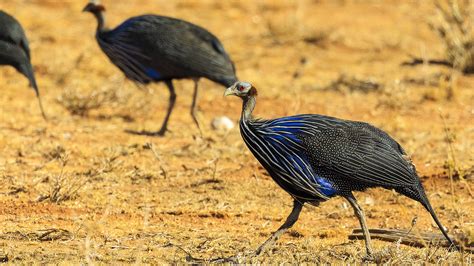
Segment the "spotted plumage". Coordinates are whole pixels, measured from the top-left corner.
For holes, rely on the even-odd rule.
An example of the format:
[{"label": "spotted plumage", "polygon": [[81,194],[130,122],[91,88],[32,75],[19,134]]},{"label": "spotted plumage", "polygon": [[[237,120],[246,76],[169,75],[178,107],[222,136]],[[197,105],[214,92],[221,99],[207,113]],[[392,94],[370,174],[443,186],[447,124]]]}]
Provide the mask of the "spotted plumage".
[{"label": "spotted plumage", "polygon": [[165,82],[170,92],[169,107],[161,129],[150,135],[163,135],[167,128],[167,123],[175,104],[176,96],[172,80],[177,79],[194,79],[195,85],[191,113],[195,122],[199,126],[195,112],[198,89],[198,80],[203,77],[227,87],[231,85],[237,80],[234,65],[219,39],[207,30],[189,22],[174,18],[156,15],[143,15],[130,18],[114,29],[106,29],[104,15],[105,8],[101,5],[90,3],[83,10],[93,13],[98,22],[96,38],[100,47],[114,65],[118,67],[125,75],[129,79],[141,85],[148,84],[152,82]]},{"label": "spotted plumage", "polygon": [[[292,226],[297,219],[302,205],[307,202],[315,204],[336,196],[342,196],[350,202],[364,230],[368,256],[372,253],[369,234],[363,213],[352,192],[374,187],[393,189],[402,194],[421,203],[430,213],[442,232],[450,243],[454,244],[435,214],[428,200],[414,166],[400,144],[383,131],[367,123],[339,119],[329,116],[306,114],[267,120],[253,118],[252,113],[256,103],[256,89],[248,82],[238,82],[226,90],[226,95],[236,95],[243,99],[243,108],[240,123],[240,129],[243,139],[253,154],[278,184],[294,198],[294,209],[285,223],[270,239]],[[262,251],[268,241],[257,250]]]}]

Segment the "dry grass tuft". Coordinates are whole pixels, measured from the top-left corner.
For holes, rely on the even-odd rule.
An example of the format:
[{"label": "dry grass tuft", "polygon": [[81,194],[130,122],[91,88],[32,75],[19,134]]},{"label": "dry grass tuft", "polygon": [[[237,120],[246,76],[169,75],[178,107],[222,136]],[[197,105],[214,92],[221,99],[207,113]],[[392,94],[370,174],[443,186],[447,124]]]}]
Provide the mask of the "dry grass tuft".
[{"label": "dry grass tuft", "polygon": [[366,93],[378,91],[383,89],[385,86],[373,78],[367,78],[363,79],[351,76],[347,76],[346,74],[341,74],[338,78],[322,88],[322,90],[326,90],[342,92],[361,92]]},{"label": "dry grass tuft", "polygon": [[98,109],[104,106],[118,101],[119,99],[117,94],[117,90],[111,88],[107,88],[93,91],[88,93],[82,92],[76,89],[69,88],[64,91],[57,101],[60,104],[73,115],[84,117],[88,115],[90,111]]},{"label": "dry grass tuft", "polygon": [[[448,171],[448,176],[451,182],[451,189],[453,196],[455,195],[454,190],[454,185],[453,183],[455,179],[462,181],[465,185],[468,191],[472,195],[474,195],[469,185],[464,178],[465,174],[465,170],[463,168],[460,164],[456,155],[456,150],[455,152],[454,144],[456,140],[456,134],[448,126],[446,121],[446,117],[440,112],[440,116],[443,122],[444,128],[445,137],[445,141],[448,147],[447,154],[447,159],[444,166]],[[453,201],[455,200],[453,197]]]},{"label": "dry grass tuft", "polygon": [[376,108],[383,108],[400,110],[401,109],[409,109],[413,106],[413,102],[410,99],[407,88],[404,83],[399,80],[395,80],[392,84],[388,85],[383,89],[381,94],[378,98],[378,103]]},{"label": "dry grass tuft", "polygon": [[271,39],[273,44],[279,45],[290,44],[301,42],[308,44],[308,45],[323,46],[330,37],[332,30],[323,29],[313,24],[308,24],[305,12],[304,12],[306,5],[303,1],[296,1],[287,6],[288,12],[286,12],[284,17],[276,17],[273,12],[267,12],[270,10],[277,8],[277,7],[269,3],[262,4],[261,2],[258,6],[259,14],[263,14],[263,20],[266,31],[264,37],[267,37]]},{"label": "dry grass tuft", "polygon": [[60,159],[65,156],[66,152],[65,148],[63,147],[64,146],[58,145],[53,148],[43,152],[43,156],[49,163],[49,161],[56,160]]},{"label": "dry grass tuft", "polygon": [[50,202],[58,204],[64,201],[75,199],[78,194],[78,192],[88,181],[87,179],[81,178],[78,176],[72,176],[64,171],[68,162],[68,154],[61,154],[58,160],[61,168],[60,173],[52,177],[48,177],[42,181],[46,184],[46,188],[43,193],[40,194],[36,200],[38,202],[49,200]]},{"label": "dry grass tuft", "polygon": [[434,3],[436,7],[436,16],[430,23],[430,27],[437,33],[444,44],[446,60],[455,68],[465,73],[474,73],[474,6],[472,0],[444,0],[446,1],[435,0]]}]

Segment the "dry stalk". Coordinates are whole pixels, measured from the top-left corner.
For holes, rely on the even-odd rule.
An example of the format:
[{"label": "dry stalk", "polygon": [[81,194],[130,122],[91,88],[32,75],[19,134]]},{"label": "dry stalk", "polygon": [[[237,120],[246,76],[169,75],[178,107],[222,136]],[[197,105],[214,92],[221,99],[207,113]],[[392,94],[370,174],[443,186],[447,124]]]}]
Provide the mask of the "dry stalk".
[{"label": "dry stalk", "polygon": [[90,111],[98,109],[102,107],[107,104],[118,102],[119,98],[115,89],[109,88],[107,89],[96,90],[89,93],[82,93],[77,90],[73,89],[66,89],[58,99],[58,103],[60,104],[73,115],[83,116],[81,117],[87,116]]},{"label": "dry stalk", "polygon": [[466,73],[474,73],[474,3],[470,0],[435,0],[434,4],[436,8],[436,15],[430,23],[431,29],[436,32],[443,43],[445,47],[445,58],[454,68]]},{"label": "dry stalk", "polygon": [[66,174],[65,169],[67,165],[68,161],[68,155],[64,154],[58,159],[60,163],[61,167],[60,173],[53,178],[52,183],[49,184],[49,188],[46,192],[41,194],[37,199],[38,203],[49,199],[49,201],[57,204],[63,201],[66,201],[74,198],[77,196],[78,192],[88,181],[87,179],[82,179],[70,176]]},{"label": "dry stalk", "polygon": [[444,130],[446,138],[446,142],[448,146],[447,158],[447,162],[448,174],[451,181],[452,191],[454,194],[454,186],[453,181],[456,176],[461,182],[465,184],[469,194],[473,197],[474,195],[469,185],[464,177],[464,171],[457,161],[454,146],[455,135],[451,131],[448,126],[445,117],[441,111],[438,112],[443,122]]},{"label": "dry stalk", "polygon": [[156,158],[160,165],[161,175],[166,179],[168,175],[168,171],[165,169],[163,160],[162,160],[160,155],[159,154],[156,150],[153,144],[154,143],[147,143],[146,142],[145,147],[151,150],[155,158]]}]

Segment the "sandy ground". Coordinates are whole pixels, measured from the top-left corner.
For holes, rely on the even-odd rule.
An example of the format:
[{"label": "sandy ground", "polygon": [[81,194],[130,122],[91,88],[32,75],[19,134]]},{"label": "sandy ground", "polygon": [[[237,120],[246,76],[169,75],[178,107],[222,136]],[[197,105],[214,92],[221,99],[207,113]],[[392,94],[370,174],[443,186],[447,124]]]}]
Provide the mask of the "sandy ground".
[{"label": "sandy ground", "polygon": [[[34,64],[49,121],[42,121],[32,90],[27,89],[27,81],[11,68],[0,67],[0,253],[14,263],[184,263],[189,256],[207,259],[248,252],[254,249],[282,224],[292,205],[292,199],[274,183],[244,145],[237,127],[228,132],[214,131],[210,125],[213,118],[225,115],[237,123],[241,107],[239,98],[222,98],[223,88],[209,81],[202,81],[198,115],[205,133],[201,137],[189,114],[192,89],[192,81],[176,81],[178,101],[170,123],[170,132],[164,139],[127,134],[125,130],[158,130],[164,116],[169,94],[163,84],[150,85],[147,91],[140,90],[130,82],[106,59],[94,39],[95,22],[91,15],[80,12],[86,1],[24,0],[1,0],[0,7],[22,21],[30,40]],[[473,157],[474,133],[474,78],[443,67],[428,66],[406,67],[399,65],[412,55],[430,58],[443,58],[443,45],[426,24],[434,12],[432,6],[411,1],[282,1],[221,1],[109,0],[103,2],[107,6],[108,24],[113,27],[130,16],[146,13],[164,14],[185,19],[206,27],[220,38],[236,63],[239,78],[253,82],[260,92],[255,115],[268,118],[300,113],[316,113],[369,122],[387,131],[403,145],[415,162],[432,204],[444,225],[458,238],[474,238]],[[348,234],[360,225],[344,199],[335,198],[317,207],[306,207],[296,225],[267,253],[244,261],[254,263],[361,262],[365,251],[363,241],[348,240]],[[375,189],[355,194],[367,215],[370,228],[394,228],[408,230],[414,217],[418,217],[412,232],[439,232],[429,215],[418,203],[390,191]],[[436,245],[420,248],[374,240],[374,247],[380,262],[402,263],[473,263],[473,255],[451,252]],[[91,104],[95,98],[97,107],[83,116],[72,115],[64,105]]]}]

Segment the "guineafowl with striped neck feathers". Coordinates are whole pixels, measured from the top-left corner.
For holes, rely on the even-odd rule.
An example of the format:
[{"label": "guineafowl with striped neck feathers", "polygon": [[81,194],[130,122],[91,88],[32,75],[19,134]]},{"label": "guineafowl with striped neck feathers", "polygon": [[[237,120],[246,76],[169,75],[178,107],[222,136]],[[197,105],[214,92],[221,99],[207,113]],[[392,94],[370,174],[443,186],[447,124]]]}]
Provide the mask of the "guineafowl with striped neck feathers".
[{"label": "guineafowl with striped neck feathers", "polygon": [[200,78],[206,78],[227,87],[237,81],[234,65],[222,44],[213,34],[201,27],[183,20],[169,17],[154,15],[145,15],[133,17],[125,21],[114,29],[105,28],[104,6],[95,2],[90,2],[83,11],[92,13],[98,21],[96,38],[100,47],[109,58],[125,75],[129,79],[138,84],[143,85],[155,82],[163,82],[167,85],[170,94],[167,112],[160,130],[156,132],[143,131],[134,133],[157,136],[163,136],[167,130],[167,125],[176,100],[176,94],[172,81],[176,79],[191,79],[195,82],[191,112],[192,117],[196,125],[200,129],[196,114],[196,107],[198,92],[198,82]]},{"label": "guineafowl with striped neck feathers", "polygon": [[316,205],[336,196],[342,196],[349,202],[358,218],[364,234],[367,255],[370,259],[373,254],[370,237],[363,212],[352,191],[362,191],[368,188],[380,187],[393,190],[421,203],[430,214],[449,243],[455,248],[455,244],[437,217],[426,195],[415,168],[401,145],[383,131],[367,123],[345,120],[327,116],[311,114],[290,116],[270,120],[256,119],[251,115],[256,105],[257,89],[248,82],[237,82],[225,91],[225,95],[234,95],[243,99],[243,105],[240,123],[240,131],[244,141],[252,153],[268,172],[274,181],[294,198],[293,209],[284,224],[266,241],[255,251],[256,256],[269,247],[296,222],[305,203]]}]

